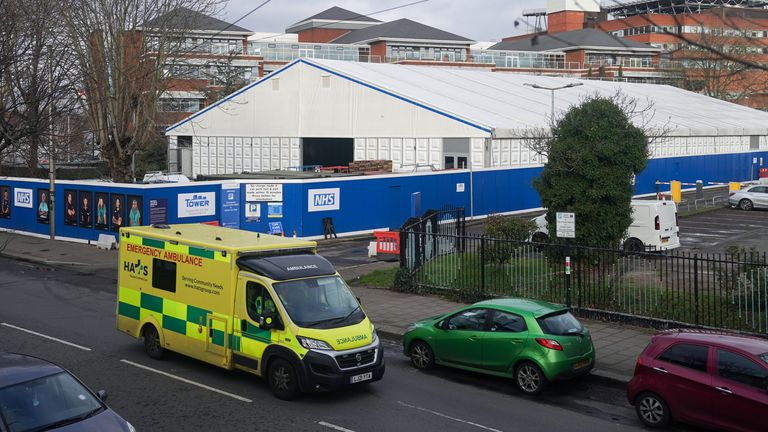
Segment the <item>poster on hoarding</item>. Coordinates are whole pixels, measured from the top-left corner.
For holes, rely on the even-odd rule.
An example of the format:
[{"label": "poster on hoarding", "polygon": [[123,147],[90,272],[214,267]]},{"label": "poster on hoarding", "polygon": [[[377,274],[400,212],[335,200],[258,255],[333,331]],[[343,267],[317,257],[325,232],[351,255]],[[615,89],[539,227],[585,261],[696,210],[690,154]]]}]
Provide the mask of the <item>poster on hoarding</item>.
[{"label": "poster on hoarding", "polygon": [[259,201],[263,202],[270,201],[283,201],[283,184],[261,183],[245,184],[245,193],[246,201],[251,202],[255,202]]},{"label": "poster on hoarding", "polygon": [[216,213],[216,192],[197,192],[195,193],[190,193],[178,194],[178,218],[182,218],[208,216],[214,216]]}]

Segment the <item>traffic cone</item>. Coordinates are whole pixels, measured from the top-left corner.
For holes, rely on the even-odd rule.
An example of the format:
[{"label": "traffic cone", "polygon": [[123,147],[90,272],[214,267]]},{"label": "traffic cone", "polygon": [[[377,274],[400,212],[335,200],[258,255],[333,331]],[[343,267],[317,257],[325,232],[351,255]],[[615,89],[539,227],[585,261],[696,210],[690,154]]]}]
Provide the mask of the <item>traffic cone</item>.
[{"label": "traffic cone", "polygon": [[281,229],[281,236],[284,237],[284,229]]}]

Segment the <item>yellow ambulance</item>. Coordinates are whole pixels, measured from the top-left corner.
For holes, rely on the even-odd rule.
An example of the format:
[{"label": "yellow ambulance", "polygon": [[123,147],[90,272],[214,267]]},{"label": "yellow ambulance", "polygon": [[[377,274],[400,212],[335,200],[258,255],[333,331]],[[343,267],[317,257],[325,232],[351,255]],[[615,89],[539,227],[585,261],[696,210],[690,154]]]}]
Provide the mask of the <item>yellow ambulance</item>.
[{"label": "yellow ambulance", "polygon": [[373,325],[343,280],[329,262],[316,253],[316,242],[274,236],[200,224],[146,226],[120,229],[120,240],[117,321],[118,330],[143,340],[146,354],[159,360],[167,349],[228,369],[240,369],[265,378],[276,397],[290,401],[303,391],[328,390],[380,380],[384,373],[383,350]]}]

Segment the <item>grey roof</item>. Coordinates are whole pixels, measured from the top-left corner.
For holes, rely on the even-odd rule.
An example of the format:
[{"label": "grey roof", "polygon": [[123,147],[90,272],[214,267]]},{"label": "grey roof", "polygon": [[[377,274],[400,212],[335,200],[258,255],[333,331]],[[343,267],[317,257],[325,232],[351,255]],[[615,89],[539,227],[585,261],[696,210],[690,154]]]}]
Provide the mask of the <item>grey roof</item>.
[{"label": "grey roof", "polygon": [[399,39],[422,40],[432,40],[473,43],[474,41],[458,35],[407,19],[397,20],[357,30],[352,31],[332,41],[333,43],[346,44],[355,43],[377,39]]},{"label": "grey roof", "polygon": [[321,20],[344,21],[357,21],[378,22],[382,21],[348,10],[335,6],[310,17],[299,21],[298,23],[300,23],[312,20]]},{"label": "grey roof", "polygon": [[650,45],[619,37],[594,29],[582,29],[573,31],[551,34],[547,33],[541,34],[534,34],[529,37],[517,39],[505,42],[500,42],[487,49],[493,50],[532,51],[548,51],[574,47],[603,47],[613,49],[624,49],[628,50],[641,49],[655,49]]},{"label": "grey roof", "polygon": [[146,28],[183,29],[187,31],[211,31],[253,33],[252,31],[184,7],[179,7],[167,13],[147,22]]}]

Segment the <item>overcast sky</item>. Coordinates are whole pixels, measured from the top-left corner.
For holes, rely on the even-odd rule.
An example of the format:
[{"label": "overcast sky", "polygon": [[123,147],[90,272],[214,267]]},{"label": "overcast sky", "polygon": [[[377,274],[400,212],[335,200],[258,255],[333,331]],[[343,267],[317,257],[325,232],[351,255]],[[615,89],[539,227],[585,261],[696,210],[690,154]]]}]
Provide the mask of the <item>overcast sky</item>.
[{"label": "overcast sky", "polygon": [[[374,18],[385,21],[407,18],[478,41],[497,41],[506,36],[527,32],[527,27],[522,14],[522,9],[544,8],[547,0],[429,0],[423,3],[373,15]],[[418,0],[270,0],[272,1],[237,24],[256,32],[282,32],[290,25],[333,6],[338,6],[365,15],[375,12],[410,3]],[[264,1],[262,0],[231,0],[222,13],[222,19],[233,22]],[[514,24],[517,19],[519,26]]]}]

